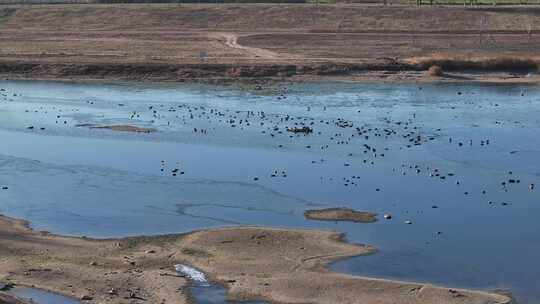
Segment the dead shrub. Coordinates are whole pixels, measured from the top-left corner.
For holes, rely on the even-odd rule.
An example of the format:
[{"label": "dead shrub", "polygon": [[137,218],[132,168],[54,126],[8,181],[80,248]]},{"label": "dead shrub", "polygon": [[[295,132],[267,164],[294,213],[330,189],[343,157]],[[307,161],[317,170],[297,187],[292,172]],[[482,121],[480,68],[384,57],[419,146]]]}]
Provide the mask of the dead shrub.
[{"label": "dead shrub", "polygon": [[437,65],[434,65],[430,67],[427,72],[428,76],[435,77],[439,77],[443,76],[443,71],[441,67]]},{"label": "dead shrub", "polygon": [[534,70],[538,68],[539,62],[538,63],[539,58],[531,56],[478,56],[474,57],[452,56],[444,56],[438,55],[438,56],[410,58],[409,62],[423,68],[429,68],[428,72],[431,76],[431,69],[437,66],[446,71],[459,71],[472,70],[495,71],[519,71]]}]

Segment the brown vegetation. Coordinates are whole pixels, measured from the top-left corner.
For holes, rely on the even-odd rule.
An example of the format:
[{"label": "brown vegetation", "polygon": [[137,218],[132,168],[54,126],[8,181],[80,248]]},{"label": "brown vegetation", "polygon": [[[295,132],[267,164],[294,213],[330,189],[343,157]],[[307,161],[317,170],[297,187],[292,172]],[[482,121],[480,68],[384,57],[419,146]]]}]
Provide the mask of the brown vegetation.
[{"label": "brown vegetation", "polygon": [[427,75],[433,77],[439,77],[443,76],[443,72],[441,67],[437,65],[434,65],[430,67],[427,72]]},{"label": "brown vegetation", "polygon": [[418,58],[413,58],[408,61],[412,64],[423,66],[436,66],[442,69],[455,71],[466,70],[503,71],[535,71],[540,61],[540,56],[524,56],[520,57],[502,56],[473,56],[469,57],[459,56],[442,56],[436,55],[432,57]]},{"label": "brown vegetation", "polygon": [[[44,78],[79,78],[155,80],[177,80],[205,78],[287,77],[300,75],[329,76],[354,75],[371,71],[424,71],[434,64],[446,71],[460,71],[468,69],[524,71],[536,66],[540,60],[536,52],[540,47],[537,28],[523,26],[531,24],[540,24],[540,7],[515,8],[405,7],[385,7],[354,5],[308,5],[234,4],[220,5],[196,4],[110,5],[75,5],[5,6],[0,8],[0,74],[7,77]],[[477,21],[481,19],[485,21],[482,26]]]}]

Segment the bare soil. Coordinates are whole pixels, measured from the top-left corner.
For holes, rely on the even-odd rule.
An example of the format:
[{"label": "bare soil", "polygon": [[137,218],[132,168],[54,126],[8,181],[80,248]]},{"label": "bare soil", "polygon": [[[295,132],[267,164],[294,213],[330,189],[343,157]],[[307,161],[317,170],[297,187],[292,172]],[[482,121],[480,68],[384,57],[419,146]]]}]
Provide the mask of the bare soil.
[{"label": "bare soil", "polygon": [[328,5],[290,4],[199,4],[152,4],[82,5],[65,5],[5,6],[0,8],[0,74],[8,78],[114,79],[168,81],[217,78],[312,77],[356,76],[375,71],[386,71],[393,75],[400,73],[408,77],[437,63],[446,71],[458,73],[474,69],[523,76],[536,71],[540,56],[537,51],[540,47],[540,7],[425,7],[356,5],[350,4]]}]

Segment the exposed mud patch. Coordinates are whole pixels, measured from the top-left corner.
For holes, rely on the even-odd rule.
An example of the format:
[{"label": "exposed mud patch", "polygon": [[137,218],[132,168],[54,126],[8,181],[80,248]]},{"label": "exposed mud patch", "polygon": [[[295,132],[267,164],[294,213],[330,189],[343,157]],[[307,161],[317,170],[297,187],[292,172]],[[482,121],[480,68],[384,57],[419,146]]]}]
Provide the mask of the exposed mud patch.
[{"label": "exposed mud patch", "polygon": [[304,216],[309,219],[314,220],[337,221],[347,221],[365,223],[371,223],[377,221],[377,214],[369,212],[358,211],[348,208],[327,208],[329,209],[313,210],[309,210],[305,211]]}]

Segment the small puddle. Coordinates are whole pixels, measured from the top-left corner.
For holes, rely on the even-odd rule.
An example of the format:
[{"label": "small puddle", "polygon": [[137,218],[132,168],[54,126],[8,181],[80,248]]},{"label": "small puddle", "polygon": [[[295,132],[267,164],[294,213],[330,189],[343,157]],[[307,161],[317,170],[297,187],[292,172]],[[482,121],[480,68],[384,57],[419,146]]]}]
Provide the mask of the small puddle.
[{"label": "small puddle", "polygon": [[225,288],[219,285],[215,285],[211,284],[206,286],[193,286],[191,289],[191,293],[197,304],[267,304],[263,301],[240,301],[242,302],[227,300],[227,292]]},{"label": "small puddle", "polygon": [[191,288],[191,294],[197,304],[264,304],[267,302],[261,301],[240,301],[242,302],[227,300],[227,289],[218,284],[211,284],[206,278],[204,273],[192,267],[180,264],[179,265],[175,265],[176,271],[184,275],[192,281],[193,285]]},{"label": "small puddle", "polygon": [[30,303],[43,304],[79,304],[80,302],[72,298],[39,289],[27,287],[14,287],[7,292],[7,293],[18,298],[22,300],[30,301]]}]

